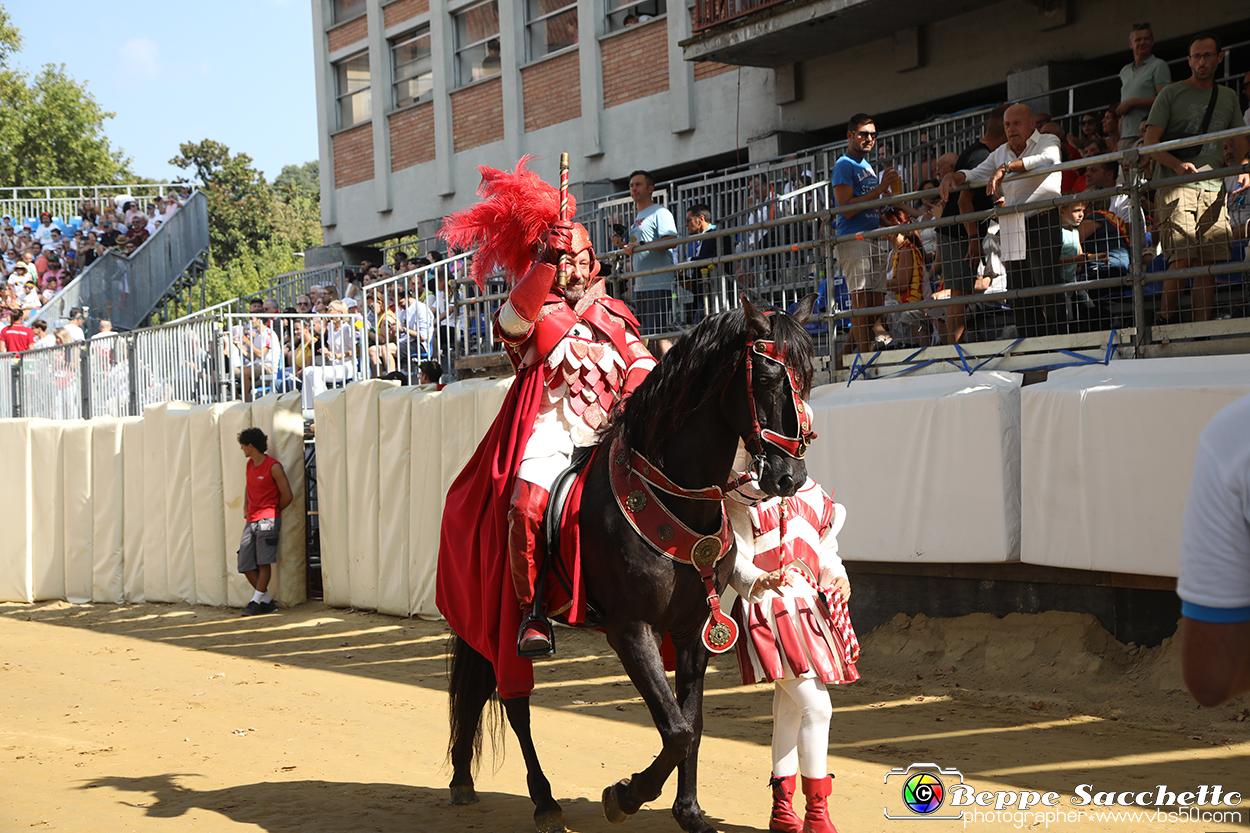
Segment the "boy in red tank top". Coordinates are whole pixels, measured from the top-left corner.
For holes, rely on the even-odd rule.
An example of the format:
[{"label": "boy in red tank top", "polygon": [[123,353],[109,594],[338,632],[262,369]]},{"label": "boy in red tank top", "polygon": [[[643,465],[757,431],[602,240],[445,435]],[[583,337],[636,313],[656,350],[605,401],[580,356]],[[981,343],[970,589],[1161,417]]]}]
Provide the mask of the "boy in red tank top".
[{"label": "boy in red tank top", "polygon": [[292,502],[292,494],[288,480],[280,463],[266,454],[268,444],[266,435],[260,428],[248,428],[238,433],[237,440],[246,458],[245,523],[238,555],[238,569],[254,588],[253,599],[242,609],[242,616],[276,613],[277,607],[267,590],[276,559],[281,511]]}]

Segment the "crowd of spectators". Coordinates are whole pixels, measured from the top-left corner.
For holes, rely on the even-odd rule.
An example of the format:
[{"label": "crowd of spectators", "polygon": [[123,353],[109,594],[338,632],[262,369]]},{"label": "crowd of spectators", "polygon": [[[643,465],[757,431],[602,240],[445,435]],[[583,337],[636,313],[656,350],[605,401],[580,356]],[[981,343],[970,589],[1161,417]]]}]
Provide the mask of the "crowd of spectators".
[{"label": "crowd of spectators", "polygon": [[65,222],[44,211],[36,218],[0,217],[0,313],[8,321],[16,311],[20,323],[30,324],[38,310],[71,282],[77,275],[110,250],[129,256],[181,208],[190,190],[183,188],[184,194],[173,193],[147,201],[146,209],[136,198],[125,195],[114,198],[112,206],[102,210],[93,200],[83,200],[78,207],[78,215]]}]

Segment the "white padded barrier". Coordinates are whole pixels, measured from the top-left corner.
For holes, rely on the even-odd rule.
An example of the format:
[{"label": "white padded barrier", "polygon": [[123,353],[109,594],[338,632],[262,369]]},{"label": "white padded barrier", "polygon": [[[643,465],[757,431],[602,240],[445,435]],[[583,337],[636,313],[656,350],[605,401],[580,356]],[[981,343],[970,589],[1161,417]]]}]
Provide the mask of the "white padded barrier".
[{"label": "white padded barrier", "polygon": [[1218,411],[1250,392],[1250,356],[1157,359],[1113,362],[1108,366],[1054,370],[1046,382],[1024,388],[1022,396],[1022,561],[1042,565],[1175,577],[1178,573],[1182,517],[1200,432]]},{"label": "white padded barrier", "polygon": [[381,391],[378,397],[378,494],[377,539],[379,557],[378,572],[378,612],[405,617],[410,614],[409,581],[410,497],[410,470],[412,433],[411,404],[414,394],[412,387],[396,387]]},{"label": "white padded barrier", "polygon": [[870,561],[922,563],[997,562],[1019,559],[1020,377],[998,372],[979,372],[971,375],[954,373],[862,381],[849,385],[824,385],[811,393],[815,430],[819,436],[806,455],[809,474],[847,508],[847,522],[838,539],[842,558]]},{"label": "white padded barrier", "polygon": [[321,549],[321,566],[324,601],[332,607],[349,607],[352,602],[348,559],[349,513],[347,509],[347,420],[346,399],[343,389],[331,389],[315,398],[315,422],[317,453],[318,520]]},{"label": "white padded barrier", "polygon": [[227,406],[222,404],[194,405],[190,410],[188,426],[191,468],[193,472],[190,507],[193,536],[192,544],[197,602],[204,605],[223,606],[227,604],[226,561],[223,555],[227,550],[225,534],[220,423],[221,415]]},{"label": "white padded barrier", "polygon": [[170,594],[166,542],[165,502],[168,485],[167,480],[165,414],[168,402],[147,405],[143,412],[144,432],[142,485],[144,496],[143,556],[144,594],[146,602],[172,602],[175,598]]},{"label": "white padded barrier", "polygon": [[61,438],[62,446],[62,512],[65,572],[65,599],[71,603],[82,604],[91,602],[93,591],[93,537],[94,515],[92,505],[93,484],[92,469],[92,422],[84,420],[70,420],[64,422]]},{"label": "white padded barrier", "polygon": [[410,514],[408,553],[409,610],[414,615],[432,619],[441,618],[435,603],[435,583],[442,509],[446,493],[443,483],[442,444],[443,425],[442,402],[445,393],[428,389],[417,391],[412,398],[411,411],[410,439],[411,456],[409,496]]},{"label": "white padded barrier", "polygon": [[192,471],[190,451],[189,417],[191,404],[182,402],[169,402],[165,410],[165,432],[166,488],[165,495],[166,565],[169,594],[172,600],[196,604],[195,566],[193,540],[192,499]]},{"label": "white padded barrier", "polygon": [[221,411],[218,423],[219,428],[222,480],[222,518],[224,526],[225,546],[220,554],[226,579],[227,605],[242,608],[252,598],[253,590],[244,576],[237,571],[237,555],[244,524],[245,459],[236,440],[239,432],[253,426],[251,407],[248,403],[237,402],[229,405]]},{"label": "white padded barrier", "polygon": [[35,419],[31,421],[31,494],[33,499],[32,558],[33,597],[35,601],[58,600],[65,598],[65,577],[63,503],[63,471],[61,437],[66,421]]},{"label": "white padded barrier", "polygon": [[146,602],[144,569],[145,563],[146,492],[144,488],[145,426],[143,417],[127,417],[122,420],[122,443],[124,486],[123,503],[123,596],[126,602],[141,603]]},{"label": "white padded barrier", "polygon": [[119,603],[123,600],[124,556],[123,540],[124,508],[123,422],[117,418],[101,417],[92,420],[92,480],[92,584],[91,601],[99,603]]},{"label": "white padded barrier", "polygon": [[347,460],[348,566],[350,577],[350,605],[357,609],[378,610],[379,591],[378,512],[378,397],[381,391],[394,387],[396,382],[370,380],[345,386],[347,431],[345,446]]},{"label": "white padded barrier", "polygon": [[298,391],[282,394],[270,394],[259,399],[252,404],[253,424],[265,432],[269,442],[268,454],[278,460],[287,476],[292,493],[292,502],[281,514],[278,556],[269,589],[275,600],[284,607],[301,604],[307,601],[307,576],[305,554],[306,518],[302,401]]},{"label": "white padded barrier", "polygon": [[4,534],[0,536],[0,602],[29,602],[33,600],[32,553],[32,515],[36,502],[31,486],[32,458],[31,419],[7,419],[0,422],[0,482],[5,484],[2,513]]}]

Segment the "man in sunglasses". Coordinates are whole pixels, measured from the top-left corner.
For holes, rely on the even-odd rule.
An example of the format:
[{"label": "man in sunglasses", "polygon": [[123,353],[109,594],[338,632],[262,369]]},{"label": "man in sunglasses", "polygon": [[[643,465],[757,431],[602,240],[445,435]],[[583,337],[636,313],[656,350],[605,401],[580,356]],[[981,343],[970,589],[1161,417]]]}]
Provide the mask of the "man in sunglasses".
[{"label": "man in sunglasses", "polygon": [[[848,150],[834,165],[832,179],[836,204],[842,210],[836,217],[838,241],[836,248],[838,264],[847,281],[854,310],[880,306],[884,301],[886,289],[885,249],[879,239],[855,239],[860,235],[880,228],[877,207],[862,209],[855,206],[877,200],[901,180],[897,168],[886,169],[879,178],[866,158],[874,149],[878,130],[872,117],[865,113],[858,113],[848,121]],[[845,353],[868,350],[871,344],[879,350],[892,342],[881,323],[863,316],[854,316]]]},{"label": "man in sunglasses", "polygon": [[1152,29],[1150,23],[1139,23],[1132,26],[1129,42],[1134,61],[1126,64],[1120,71],[1121,87],[1121,100],[1115,111],[1121,120],[1118,150],[1126,150],[1134,145],[1142,120],[1146,118],[1159,92],[1172,81],[1169,67],[1164,61],[1152,54],[1154,42]]}]

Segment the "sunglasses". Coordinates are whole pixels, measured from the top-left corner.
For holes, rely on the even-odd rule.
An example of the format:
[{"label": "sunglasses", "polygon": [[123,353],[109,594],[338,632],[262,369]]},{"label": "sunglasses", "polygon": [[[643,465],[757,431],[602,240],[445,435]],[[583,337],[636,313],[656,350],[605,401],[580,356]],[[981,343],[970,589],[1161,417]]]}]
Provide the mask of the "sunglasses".
[{"label": "sunglasses", "polygon": [[856,134],[859,138],[864,139],[874,138],[878,135],[876,131],[857,131]]}]

